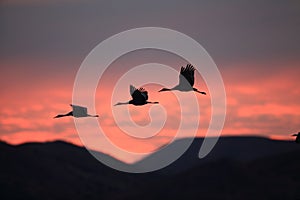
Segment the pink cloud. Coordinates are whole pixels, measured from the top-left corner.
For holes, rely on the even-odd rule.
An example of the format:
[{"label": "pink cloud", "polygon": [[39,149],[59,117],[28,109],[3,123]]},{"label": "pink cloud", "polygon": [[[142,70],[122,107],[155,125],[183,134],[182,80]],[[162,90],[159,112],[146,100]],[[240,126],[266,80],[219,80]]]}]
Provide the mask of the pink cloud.
[{"label": "pink cloud", "polygon": [[[298,72],[288,70],[281,73],[271,73],[270,76],[257,75],[254,80],[248,77],[248,72],[242,70],[233,74],[231,71],[223,72],[224,81],[227,94],[227,117],[222,135],[256,135],[268,137],[289,139],[289,132],[299,131],[300,109],[299,105],[300,93],[298,87]],[[72,102],[72,90],[75,73],[70,75],[62,75],[55,78],[55,82],[49,79],[27,82],[25,78],[18,75],[16,79],[23,80],[17,85],[7,85],[11,73],[8,69],[7,76],[1,81],[6,84],[5,95],[0,100],[1,105],[5,105],[0,114],[0,139],[16,144],[31,141],[46,141],[59,139],[69,141],[81,145],[72,118],[52,119],[56,114],[69,112],[71,108],[68,104]],[[106,76],[100,80],[96,96],[96,112],[100,115],[99,122],[109,139],[119,147],[135,152],[152,152],[172,141],[179,126],[181,113],[179,103],[174,93],[157,93],[161,86],[153,84],[145,86],[149,93],[149,99],[153,101],[159,101],[166,111],[168,116],[162,130],[153,138],[146,140],[133,138],[127,135],[117,126],[112,112],[115,108],[121,110],[125,107],[114,107],[111,97],[114,84],[124,71],[119,72],[112,78],[107,77],[113,71],[108,70]],[[198,121],[200,126],[196,136],[205,136],[210,121],[211,111],[210,96],[197,96],[200,108],[200,117],[194,115],[192,107],[187,109],[183,116],[190,119],[190,124]],[[138,125],[145,126],[150,122],[149,106],[139,107],[129,106],[131,117]],[[118,95],[119,101],[126,101],[130,100],[129,90],[127,89]],[[202,89],[207,91],[201,80],[197,80]],[[186,137],[192,136],[187,126]],[[156,115],[157,119],[164,120],[164,116]],[[108,149],[102,149],[108,153]]]}]

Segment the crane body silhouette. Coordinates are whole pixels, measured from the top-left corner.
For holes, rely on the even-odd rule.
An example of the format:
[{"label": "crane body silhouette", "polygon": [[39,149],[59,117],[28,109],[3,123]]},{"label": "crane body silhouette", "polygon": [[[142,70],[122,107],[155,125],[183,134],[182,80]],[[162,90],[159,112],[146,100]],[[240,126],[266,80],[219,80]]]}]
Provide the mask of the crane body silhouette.
[{"label": "crane body silhouette", "polygon": [[296,134],[291,135],[297,138],[295,140],[296,143],[300,143],[300,132],[299,132]]},{"label": "crane body silhouette", "polygon": [[97,115],[91,115],[87,113],[87,108],[85,107],[70,104],[71,108],[72,106],[72,111],[66,114],[59,114],[53,118],[59,118],[68,116],[72,116],[77,118],[86,117],[100,117]]},{"label": "crane body silhouette", "polygon": [[133,99],[127,102],[120,102],[116,104],[115,105],[115,106],[120,105],[124,105],[131,104],[137,106],[141,106],[147,104],[157,104],[160,102],[153,102],[147,101],[148,99],[148,92],[143,88],[136,89],[133,85],[130,85],[130,93]]},{"label": "crane body silhouette", "polygon": [[179,84],[176,86],[172,88],[162,88],[159,92],[175,90],[186,92],[189,91],[193,91],[206,95],[206,92],[200,91],[196,88],[192,87],[194,86],[194,73],[195,69],[192,64],[187,64],[186,67],[183,67],[182,65],[179,77]]}]

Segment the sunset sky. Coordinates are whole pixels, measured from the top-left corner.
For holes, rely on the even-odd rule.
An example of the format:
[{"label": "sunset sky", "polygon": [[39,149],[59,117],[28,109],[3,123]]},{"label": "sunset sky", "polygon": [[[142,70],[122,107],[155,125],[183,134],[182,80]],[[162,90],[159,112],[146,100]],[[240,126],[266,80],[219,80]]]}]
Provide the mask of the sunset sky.
[{"label": "sunset sky", "polygon": [[[55,0],[5,0],[0,2],[0,88],[1,92],[0,139],[12,144],[19,144],[25,142],[63,140],[82,145],[72,118],[52,119],[56,114],[69,112],[72,99],[73,86],[77,71],[85,58],[94,47],[110,36],[129,29],[141,27],[163,27],[179,31],[193,38],[205,48],[218,67],[223,79],[227,97],[227,114],[222,136],[246,136],[250,135],[289,140],[291,134],[300,131],[300,78],[300,3],[296,1],[218,1],[157,1],[105,1]],[[156,84],[144,85],[149,93],[149,101],[157,101],[167,110],[167,121],[162,131],[147,141],[139,141],[126,135],[115,123],[112,113],[114,109],[124,109],[128,107],[112,107],[111,96],[114,85],[122,75],[135,66],[147,63],[160,63],[171,67],[178,71],[187,61],[171,53],[149,49],[132,52],[122,56],[111,64],[99,82],[96,97],[96,112],[100,115],[99,122],[113,143],[129,151],[140,152],[152,151],[172,141],[178,127],[180,111],[174,93],[157,93],[161,86]],[[209,91],[207,96],[197,95],[202,116],[189,116],[193,120],[198,120],[200,125],[197,136],[205,136],[209,123],[211,111]],[[129,106],[130,113],[136,123],[143,126],[150,122],[149,109],[161,109],[155,105],[147,105],[143,107]],[[195,87],[207,91],[201,72],[197,72]],[[129,82],[124,92],[119,94],[119,101],[126,101],[130,99]],[[131,160],[115,154],[104,147],[98,149],[126,161]],[[174,79],[174,85],[178,80],[177,75]],[[188,129],[185,137],[189,136]]]}]

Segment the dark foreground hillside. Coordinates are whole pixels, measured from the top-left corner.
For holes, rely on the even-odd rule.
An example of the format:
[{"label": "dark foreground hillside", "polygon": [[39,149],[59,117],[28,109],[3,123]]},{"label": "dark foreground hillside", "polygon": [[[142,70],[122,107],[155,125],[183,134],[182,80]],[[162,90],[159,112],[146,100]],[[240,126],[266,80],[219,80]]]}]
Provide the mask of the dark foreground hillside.
[{"label": "dark foreground hillside", "polygon": [[[221,138],[214,149],[207,158],[201,160],[196,158],[203,139],[196,139],[186,153],[170,166],[156,172],[141,174],[133,174],[120,172],[107,167],[96,160],[85,149],[61,141],[46,143],[31,143],[15,146],[0,142],[0,199],[7,199],[140,199],[262,199],[300,199],[300,146],[292,142],[268,140],[264,138],[248,137],[230,137]],[[137,168],[158,156],[159,154],[154,154],[136,164]],[[181,141],[171,144],[175,148]],[[116,160],[119,164],[126,165]]]}]

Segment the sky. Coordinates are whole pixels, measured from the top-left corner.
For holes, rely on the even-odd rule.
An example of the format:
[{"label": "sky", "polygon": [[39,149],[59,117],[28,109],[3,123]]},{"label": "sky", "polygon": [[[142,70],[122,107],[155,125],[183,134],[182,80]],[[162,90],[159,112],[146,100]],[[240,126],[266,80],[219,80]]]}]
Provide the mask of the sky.
[{"label": "sky", "polygon": [[[258,136],[279,139],[289,140],[291,134],[299,131],[300,111],[300,91],[299,87],[300,61],[300,3],[296,1],[195,1],[166,0],[162,2],[157,0],[149,1],[98,1],[62,0],[58,1],[43,0],[3,0],[0,4],[0,87],[1,95],[0,102],[2,106],[0,114],[0,139],[12,144],[18,144],[26,142],[40,142],[58,140],[64,140],[82,146],[72,118],[52,119],[56,114],[69,112],[72,99],[74,81],[81,64],[90,51],[101,42],[113,35],[130,29],[142,27],[164,27],[184,33],[195,40],[204,47],[216,64],[222,76],[227,96],[227,111],[222,136]],[[146,63],[159,63],[167,65],[178,71],[188,62],[180,57],[169,52],[148,49],[131,52],[118,58],[107,69],[99,82],[95,99],[96,103],[96,112],[101,116],[98,120],[106,135],[113,143],[127,150],[135,152],[150,152],[171,142],[178,128],[180,112],[178,101],[173,93],[157,93],[162,86],[157,84],[137,85],[146,87],[149,93],[149,100],[159,101],[161,105],[147,105],[143,107],[126,106],[117,108],[112,106],[112,89],[120,77],[134,67]],[[129,137],[121,130],[127,126],[125,118],[122,127],[117,126],[113,117],[113,112],[121,113],[129,109],[132,119],[141,126],[145,126],[151,121],[150,110],[163,108],[168,113],[164,128],[154,137],[146,141]],[[194,122],[198,121],[200,125],[196,136],[205,137],[211,115],[211,106],[209,92],[207,96],[197,95],[202,117],[185,115]],[[201,72],[197,72],[195,87],[207,91]],[[129,82],[118,96],[120,101],[130,100]],[[115,154],[105,147],[97,149],[130,163],[131,159]],[[186,129],[186,137],[190,137],[190,131]],[[157,116],[156,120],[163,120],[162,116]],[[174,77],[175,85],[179,77]],[[143,80],[142,75],[136,80]]]}]

